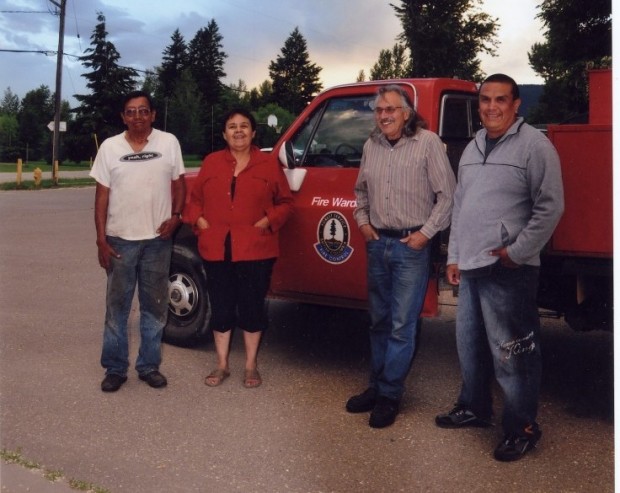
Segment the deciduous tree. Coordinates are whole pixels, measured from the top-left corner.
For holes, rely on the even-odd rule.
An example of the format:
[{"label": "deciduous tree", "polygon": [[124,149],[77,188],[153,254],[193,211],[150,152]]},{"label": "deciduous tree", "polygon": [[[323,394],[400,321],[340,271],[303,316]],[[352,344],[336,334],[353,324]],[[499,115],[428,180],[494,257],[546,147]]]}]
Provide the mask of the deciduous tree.
[{"label": "deciduous tree", "polygon": [[26,94],[22,100],[18,118],[19,126],[19,139],[24,159],[26,152],[26,148],[30,159],[41,159],[51,147],[51,134],[46,126],[54,118],[54,104],[53,95],[47,85],[41,85],[38,89],[30,91]]},{"label": "deciduous tree", "polygon": [[178,137],[183,152],[192,154],[204,152],[204,139],[202,95],[188,68],[180,73],[166,109],[158,115],[158,121],[161,125],[167,118],[166,129]]},{"label": "deciduous tree", "polygon": [[403,0],[397,5],[391,4],[402,24],[404,30],[398,38],[410,51],[411,59],[411,70],[409,75],[413,77],[455,77],[472,80],[480,80],[484,75],[480,67],[479,54],[483,52],[494,55],[497,44],[495,38],[498,27],[497,20],[477,8],[483,0]]},{"label": "deciduous tree", "polygon": [[587,69],[610,66],[612,53],[611,36],[611,0],[543,0],[539,6],[540,11],[537,17],[541,19],[545,27],[545,42],[534,44],[528,54],[531,67],[545,80],[545,87],[539,104],[530,115],[532,121],[539,123],[556,122],[575,117],[586,112],[588,108],[587,85]]},{"label": "deciduous tree", "polygon": [[370,71],[370,80],[382,80],[407,77],[411,71],[411,60],[407,58],[405,45],[396,43],[391,51],[386,49],[381,50],[378,60]]},{"label": "deciduous tree", "polygon": [[16,114],[0,113],[0,160],[6,162],[15,162],[17,158],[21,157],[26,160],[26,155],[22,156],[18,140],[19,123]]},{"label": "deciduous tree", "polygon": [[[273,147],[282,133],[291,125],[295,118],[294,114],[274,103],[269,103],[253,112],[258,124],[257,135],[255,141],[259,147]],[[270,115],[276,116],[277,120],[277,127],[271,127],[267,124]]]}]

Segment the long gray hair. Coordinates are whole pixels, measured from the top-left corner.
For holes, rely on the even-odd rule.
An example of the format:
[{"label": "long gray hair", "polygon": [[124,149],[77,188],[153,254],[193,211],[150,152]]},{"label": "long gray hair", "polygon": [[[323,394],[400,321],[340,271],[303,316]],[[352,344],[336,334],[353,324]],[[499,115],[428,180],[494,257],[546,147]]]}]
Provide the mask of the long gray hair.
[{"label": "long gray hair", "polygon": [[[395,84],[390,84],[388,85],[382,86],[378,89],[373,108],[377,106],[379,99],[383,97],[386,93],[391,92],[397,93],[401,99],[401,105],[404,110],[408,110],[410,114],[409,118],[405,123],[403,130],[403,135],[407,136],[411,136],[415,135],[418,129],[426,127],[426,122],[420,118],[414,108],[410,98],[406,91],[399,85]],[[373,137],[381,134],[381,129],[376,125],[371,134]]]}]

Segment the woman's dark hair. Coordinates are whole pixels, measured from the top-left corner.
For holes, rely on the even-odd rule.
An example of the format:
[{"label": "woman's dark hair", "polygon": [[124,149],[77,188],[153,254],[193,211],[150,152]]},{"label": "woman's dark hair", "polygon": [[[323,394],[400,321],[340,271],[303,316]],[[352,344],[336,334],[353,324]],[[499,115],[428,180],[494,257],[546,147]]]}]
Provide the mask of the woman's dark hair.
[{"label": "woman's dark hair", "polygon": [[124,96],[122,103],[121,112],[124,111],[126,104],[131,100],[137,98],[143,97],[147,99],[149,105],[149,109],[153,111],[155,110],[154,103],[152,98],[150,94],[144,91],[133,91]]},{"label": "woman's dark hair", "polygon": [[255,119],[251,112],[244,108],[233,108],[224,115],[223,121],[222,132],[225,132],[227,123],[230,119],[236,115],[240,115],[248,119],[251,125],[252,131],[256,131],[257,124]]},{"label": "woman's dark hair", "polygon": [[[401,101],[401,106],[410,112],[410,117],[405,123],[403,131],[403,135],[408,136],[414,136],[419,128],[426,128],[426,122],[421,118],[419,116],[407,92],[400,86],[396,84],[389,84],[379,88],[374,103],[376,107],[378,101],[385,93],[392,92],[399,94]],[[371,135],[376,136],[381,134],[381,130],[376,126]]]},{"label": "woman's dark hair", "polygon": [[489,82],[506,83],[511,85],[511,89],[513,100],[520,99],[520,93],[519,88],[517,84],[514,79],[507,75],[501,73],[497,73],[487,77],[480,86],[481,89],[485,83]]}]

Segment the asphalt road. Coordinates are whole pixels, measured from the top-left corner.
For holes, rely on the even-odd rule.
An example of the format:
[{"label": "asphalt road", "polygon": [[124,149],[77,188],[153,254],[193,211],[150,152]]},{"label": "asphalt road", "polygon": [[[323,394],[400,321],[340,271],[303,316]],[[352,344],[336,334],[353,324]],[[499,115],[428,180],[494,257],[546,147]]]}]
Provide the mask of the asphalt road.
[{"label": "asphalt road", "polygon": [[[394,426],[381,430],[369,429],[366,415],[347,415],[343,404],[352,393],[364,390],[368,368],[367,317],[362,313],[277,302],[270,302],[271,329],[266,333],[259,360],[265,384],[251,391],[242,387],[243,351],[238,334],[233,339],[231,377],[219,388],[207,388],[202,380],[215,361],[211,345],[190,349],[164,345],[162,371],[170,380],[167,388],[155,391],[138,380],[134,372],[119,393],[105,394],[98,389],[103,373],[99,361],[104,303],[105,275],[97,264],[93,220],[94,188],[0,192],[0,449],[18,452],[47,470],[62,471],[66,481],[52,485],[41,473],[0,461],[1,492],[69,492],[68,479],[94,484],[112,493],[275,492],[610,492],[614,490],[613,339],[610,333],[574,333],[559,320],[544,318],[544,378],[539,420],[544,434],[537,450],[517,463],[497,463],[490,454],[501,437],[500,427],[482,430],[445,430],[434,427],[434,415],[451,408],[459,387],[459,371],[455,348],[453,299],[446,293],[441,317],[425,321],[402,410]],[[131,313],[131,357],[137,352],[136,309]]]}]

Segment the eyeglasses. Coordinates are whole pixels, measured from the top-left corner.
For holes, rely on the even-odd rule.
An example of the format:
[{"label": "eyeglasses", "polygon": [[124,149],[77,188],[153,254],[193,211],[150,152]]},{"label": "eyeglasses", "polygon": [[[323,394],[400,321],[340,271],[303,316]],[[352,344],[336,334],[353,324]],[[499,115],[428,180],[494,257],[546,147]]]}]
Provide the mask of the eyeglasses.
[{"label": "eyeglasses", "polygon": [[390,115],[394,114],[397,109],[400,109],[404,107],[400,106],[392,106],[382,107],[378,106],[374,108],[374,112],[378,115],[382,114],[384,112],[389,115]]},{"label": "eyeglasses", "polygon": [[125,109],[123,113],[126,117],[134,118],[138,115],[142,116],[146,116],[150,115],[151,111],[150,109],[145,107],[140,107],[142,108],[134,109],[136,108]]}]

